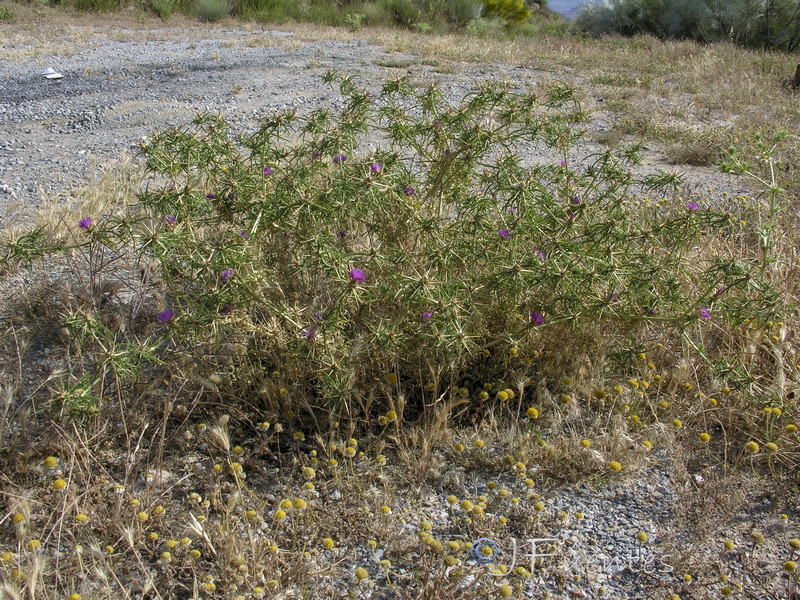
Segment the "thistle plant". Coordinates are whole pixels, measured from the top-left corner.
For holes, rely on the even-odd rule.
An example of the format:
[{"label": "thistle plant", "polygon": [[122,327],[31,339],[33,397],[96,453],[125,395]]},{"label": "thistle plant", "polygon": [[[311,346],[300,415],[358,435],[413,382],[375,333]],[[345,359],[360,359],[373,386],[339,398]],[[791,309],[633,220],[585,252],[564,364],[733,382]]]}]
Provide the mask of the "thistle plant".
[{"label": "thistle plant", "polygon": [[[101,393],[109,371],[130,373],[130,364],[192,364],[203,387],[230,400],[259,395],[276,414],[302,412],[318,423],[321,414],[385,413],[400,394],[405,412],[418,416],[451,389],[466,389],[467,397],[454,395],[453,407],[470,400],[464,381],[520,380],[549,369],[540,349],[573,344],[573,361],[594,350],[615,357],[642,335],[685,333],[713,322],[774,318],[782,306],[763,269],[719,255],[697,262],[698,247],[725,231],[735,237],[742,226],[725,212],[679,199],[679,177],[660,171],[637,178],[631,169],[640,159],[636,146],[603,152],[575,164],[571,158],[582,141],[585,115],[571,88],[556,82],[543,97],[496,85],[481,86],[456,105],[446,101],[436,87],[418,88],[408,79],[387,82],[377,95],[360,88],[354,79],[330,72],[324,80],[339,87],[344,107],[338,114],[324,108],[305,115],[285,111],[271,116],[254,133],[235,133],[222,117],[203,113],[189,125],[157,133],[141,148],[148,181],[138,200],[122,217],[84,217],[66,251],[96,258],[125,253],[148,265],[151,287],[165,289],[163,304],[151,310],[145,330],[127,327],[128,336],[101,330],[88,311],[67,321],[84,341],[110,348],[109,358],[75,377]],[[7,259],[33,259],[53,250],[33,234],[8,248]],[[537,145],[558,158],[542,162],[526,161],[525,154]],[[496,400],[515,414],[528,407],[522,394],[512,400]],[[664,201],[644,208],[632,202],[644,193]]]}]

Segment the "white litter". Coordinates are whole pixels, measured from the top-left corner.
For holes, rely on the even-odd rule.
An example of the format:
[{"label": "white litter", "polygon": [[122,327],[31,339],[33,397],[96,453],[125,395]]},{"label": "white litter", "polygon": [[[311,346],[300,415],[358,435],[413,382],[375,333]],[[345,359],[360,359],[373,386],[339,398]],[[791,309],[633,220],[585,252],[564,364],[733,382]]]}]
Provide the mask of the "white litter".
[{"label": "white litter", "polygon": [[48,79],[58,79],[63,78],[63,75],[57,72],[51,67],[50,67],[41,73],[41,75]]}]

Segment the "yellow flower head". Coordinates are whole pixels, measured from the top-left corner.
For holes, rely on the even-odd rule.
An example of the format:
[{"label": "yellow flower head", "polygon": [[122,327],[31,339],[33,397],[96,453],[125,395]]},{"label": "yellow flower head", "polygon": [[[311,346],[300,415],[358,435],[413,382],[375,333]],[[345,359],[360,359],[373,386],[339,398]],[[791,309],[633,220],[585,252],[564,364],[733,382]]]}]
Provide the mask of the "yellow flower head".
[{"label": "yellow flower head", "polygon": [[622,464],[617,461],[610,461],[609,466],[613,471],[618,472],[622,470]]}]

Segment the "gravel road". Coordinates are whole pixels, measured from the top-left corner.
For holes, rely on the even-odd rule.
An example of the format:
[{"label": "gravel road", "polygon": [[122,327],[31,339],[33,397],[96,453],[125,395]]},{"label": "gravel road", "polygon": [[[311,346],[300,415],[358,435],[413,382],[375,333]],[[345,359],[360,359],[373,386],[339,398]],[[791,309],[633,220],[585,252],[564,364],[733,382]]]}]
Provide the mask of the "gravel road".
[{"label": "gravel road", "polygon": [[[244,129],[255,127],[259,119],[281,108],[313,109],[327,103],[335,109],[337,96],[320,78],[329,68],[355,74],[376,85],[389,78],[409,74],[419,80],[437,82],[447,97],[456,101],[480,81],[499,79],[525,86],[555,77],[553,73],[538,71],[535,65],[508,65],[467,63],[443,64],[409,55],[388,52],[366,41],[304,41],[289,33],[268,30],[169,28],[140,32],[110,27],[106,36],[76,34],[72,27],[72,40],[56,46],[58,54],[50,54],[27,41],[7,45],[0,54],[0,209],[19,202],[32,207],[45,196],[58,196],[72,184],[84,183],[96,167],[119,158],[123,152],[134,153],[138,143],[155,131],[188,122],[198,111],[220,112],[235,125]],[[737,182],[722,178],[709,169],[691,169],[687,179],[703,189],[711,182],[733,194],[739,193]],[[591,127],[596,131],[611,129],[610,117],[594,105]],[[646,158],[648,168],[661,167],[676,170],[653,150]],[[49,67],[64,77],[49,80],[41,75]],[[557,77],[580,84],[580,79],[561,72]],[[0,215],[0,229],[7,224]]]}]

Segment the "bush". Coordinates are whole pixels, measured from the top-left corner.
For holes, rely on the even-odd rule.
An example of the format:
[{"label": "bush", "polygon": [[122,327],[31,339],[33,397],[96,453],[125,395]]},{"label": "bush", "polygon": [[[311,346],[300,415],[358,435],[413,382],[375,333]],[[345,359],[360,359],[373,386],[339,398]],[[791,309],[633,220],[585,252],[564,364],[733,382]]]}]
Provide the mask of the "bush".
[{"label": "bush", "polygon": [[478,37],[483,38],[504,37],[507,33],[507,25],[505,21],[499,18],[478,18],[469,22],[467,26],[467,30],[469,34]]},{"label": "bush", "polygon": [[483,3],[479,0],[448,0],[447,7],[448,15],[451,21],[461,27],[465,26],[471,21],[475,19],[480,18],[483,10]]},{"label": "bush", "polygon": [[15,21],[15,16],[13,12],[9,7],[5,6],[0,6],[0,21],[11,22]]},{"label": "bush", "polygon": [[484,16],[491,18],[499,18],[510,24],[519,25],[529,20],[531,16],[531,12],[526,6],[524,0],[484,0]]},{"label": "bush", "polygon": [[706,2],[697,2],[693,0],[610,0],[606,2],[595,2],[583,5],[576,19],[576,26],[594,36],[613,34],[629,35],[650,34],[667,39],[690,39],[703,42],[730,40],[741,45],[795,51],[800,45],[800,2],[796,0],[765,0],[759,3],[748,0],[710,0]]},{"label": "bush", "polygon": [[[338,116],[323,108],[303,118],[291,112],[273,115],[255,133],[235,135],[221,117],[200,114],[192,125],[159,133],[141,148],[150,180],[138,200],[120,215],[82,220],[65,252],[87,257],[89,283],[113,279],[107,268],[123,255],[140,264],[132,270],[151,273],[129,308],[115,305],[96,284],[100,300],[67,312],[64,323],[87,359],[73,363],[74,372],[58,394],[65,413],[78,416],[99,405],[109,374],[134,383],[144,369],[193,373],[190,383],[228,403],[261,402],[269,413],[302,412],[315,424],[345,414],[353,418],[397,405],[400,388],[407,418],[430,417],[455,383],[543,379],[629,356],[653,337],[666,338],[701,327],[710,318],[732,324],[776,320],[781,298],[763,278],[771,246],[759,261],[731,259],[725,247],[699,261],[696,252],[727,231],[735,244],[741,224],[724,213],[692,204],[640,208],[628,199],[645,189],[651,199],[662,189],[671,198],[677,178],[661,171],[635,180],[629,167],[639,159],[635,147],[597,154],[579,168],[568,161],[525,166],[519,157],[527,144],[545,145],[566,158],[582,136],[583,114],[570,88],[556,84],[542,100],[492,85],[473,92],[460,106],[448,107],[435,88],[417,89],[406,79],[386,84],[377,101],[347,78],[329,74],[327,81],[338,82],[346,105]],[[4,262],[39,259],[59,246],[34,231],[9,245]],[[130,322],[111,328],[109,310],[128,315]],[[383,146],[360,154],[366,140],[386,140]],[[158,296],[164,303],[155,309],[135,299]]]},{"label": "bush", "polygon": [[228,0],[195,0],[192,10],[193,15],[199,20],[205,22],[216,22],[225,19],[228,15],[230,11]]},{"label": "bush", "polygon": [[392,17],[394,23],[403,27],[411,28],[418,19],[420,14],[420,10],[412,0],[385,0],[385,6],[387,11]]},{"label": "bush", "polygon": [[175,8],[175,0],[149,0],[151,9],[157,16],[163,20],[167,20],[172,14]]}]

